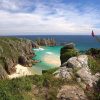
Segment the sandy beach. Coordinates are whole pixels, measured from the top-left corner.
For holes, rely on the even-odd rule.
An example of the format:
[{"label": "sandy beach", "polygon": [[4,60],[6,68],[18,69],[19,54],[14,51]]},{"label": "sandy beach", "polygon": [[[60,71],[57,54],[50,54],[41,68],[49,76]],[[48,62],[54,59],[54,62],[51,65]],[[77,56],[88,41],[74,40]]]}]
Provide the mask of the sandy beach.
[{"label": "sandy beach", "polygon": [[[8,75],[9,79],[11,79],[24,76],[38,74],[42,74],[42,73],[38,71],[38,70],[35,66],[33,67],[25,67],[21,65],[18,64],[14,67],[16,68],[16,72],[14,74]],[[55,67],[59,67],[60,65],[60,60],[59,56],[58,56],[54,54],[49,54],[49,53],[43,56],[43,61],[48,64],[54,65]]]},{"label": "sandy beach", "polygon": [[48,54],[43,57],[43,61],[47,63],[48,64],[54,65],[58,67],[59,67],[61,63],[60,64],[60,60],[59,56],[58,56],[54,54]]},{"label": "sandy beach", "polygon": [[34,75],[35,73],[32,68],[33,67],[25,67],[21,65],[17,64],[15,67],[16,68],[16,72],[14,74],[8,75],[9,79],[11,79],[24,76],[29,75]]}]

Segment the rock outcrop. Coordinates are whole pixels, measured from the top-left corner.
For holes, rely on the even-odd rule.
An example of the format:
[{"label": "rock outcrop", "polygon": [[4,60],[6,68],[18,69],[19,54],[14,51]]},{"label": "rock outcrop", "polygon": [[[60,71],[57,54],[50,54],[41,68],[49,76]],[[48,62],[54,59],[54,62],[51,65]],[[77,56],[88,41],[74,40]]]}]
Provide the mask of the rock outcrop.
[{"label": "rock outcrop", "polygon": [[45,39],[39,38],[40,39],[36,39],[35,42],[37,44],[41,46],[55,46],[56,45],[56,41],[52,38]]},{"label": "rock outcrop", "polygon": [[63,85],[61,89],[60,89],[58,94],[57,95],[58,100],[88,100],[83,90],[77,85],[71,85],[73,86],[69,85],[65,85],[64,87]]},{"label": "rock outcrop", "polygon": [[88,56],[86,55],[80,55],[76,57],[72,57],[67,60],[67,62],[63,63],[61,66],[61,67],[66,66],[70,68],[77,68],[75,67],[80,68],[82,68],[82,66],[87,66],[88,64]]},{"label": "rock outcrop", "polygon": [[4,72],[8,73],[3,75],[5,75],[5,78],[7,74],[13,74],[15,72],[16,72],[15,66],[16,64],[20,64],[27,67],[32,66],[32,62],[33,64],[34,62],[32,59],[33,55],[34,57],[35,55],[32,49],[33,47],[37,47],[37,45],[35,45],[32,41],[23,39],[13,38],[3,37],[5,38],[0,38],[0,63],[2,67],[2,71],[1,71],[2,73],[4,69],[6,71]]},{"label": "rock outcrop", "polygon": [[[63,79],[65,81],[70,82],[75,84],[73,85],[69,84],[62,86],[57,95],[58,100],[88,100],[87,95],[86,97],[86,93],[90,93],[92,96],[92,94],[94,95],[95,88],[94,88],[97,84],[98,80],[100,80],[100,74],[98,69],[98,72],[95,74],[94,75],[92,71],[93,69],[94,67],[93,67],[95,63],[94,62],[90,62],[90,56],[91,55],[95,56],[94,57],[93,59],[97,57],[98,59],[99,55],[97,55],[97,51],[99,53],[98,51],[94,49],[90,50],[87,54],[89,54],[90,53],[90,55],[88,55],[84,54],[84,55],[79,54],[75,48],[75,45],[72,43],[69,44],[65,45],[61,50],[61,64],[60,68],[56,71],[54,73],[55,77],[58,78]],[[96,92],[98,89],[99,88],[96,88]],[[95,67],[98,67],[98,66],[95,65]],[[95,61],[96,63],[96,58]],[[95,55],[94,53],[95,51]]]},{"label": "rock outcrop", "polygon": [[80,55],[76,57],[72,57],[68,59],[65,63],[61,65],[61,67],[58,71],[54,72],[56,73],[56,77],[58,77],[68,79],[72,79],[73,77],[73,75],[76,79],[76,81],[79,77],[81,81],[82,80],[85,85],[89,84],[91,88],[94,82],[95,83],[99,78],[98,79],[99,75],[92,75],[92,74],[89,68],[88,63],[88,56],[86,55]]},{"label": "rock outcrop", "polygon": [[57,70],[54,74],[56,78],[62,78],[63,79],[72,80],[73,73],[73,69],[71,68],[66,68],[66,66],[64,67],[62,67]]},{"label": "rock outcrop", "polygon": [[0,79],[7,79],[8,78],[7,73],[4,68],[0,65]]},{"label": "rock outcrop", "polygon": [[75,44],[73,43],[69,43],[67,44],[63,47],[61,48],[60,55],[61,64],[63,64],[65,62],[71,57],[78,55],[78,52],[75,48]]},{"label": "rock outcrop", "polygon": [[90,68],[92,67],[89,65],[89,58],[88,58],[89,56],[85,54],[83,55],[78,55],[76,54],[76,57],[75,54],[76,53],[77,53],[78,52],[74,51],[74,53],[70,52],[75,48],[73,43],[69,43],[71,44],[68,44],[61,49],[61,63],[62,61],[61,66],[54,74],[55,74],[55,77],[57,77],[69,80],[73,80],[73,78],[77,80],[76,81],[81,83],[85,85],[85,88],[88,84],[90,87],[93,87],[93,84],[97,82],[95,81],[98,81],[100,77],[100,73],[96,73],[95,75],[92,73]]}]

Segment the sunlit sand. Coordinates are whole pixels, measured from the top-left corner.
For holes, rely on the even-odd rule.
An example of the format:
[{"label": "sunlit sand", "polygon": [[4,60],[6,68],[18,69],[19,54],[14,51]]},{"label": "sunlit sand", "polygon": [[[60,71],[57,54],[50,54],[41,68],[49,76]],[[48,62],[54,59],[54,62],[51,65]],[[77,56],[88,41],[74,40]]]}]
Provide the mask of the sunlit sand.
[{"label": "sunlit sand", "polygon": [[48,64],[54,65],[58,67],[60,66],[60,60],[59,56],[58,56],[54,54],[47,54],[43,57],[43,61],[47,63]]},{"label": "sunlit sand", "polygon": [[33,71],[31,67],[25,67],[21,65],[18,64],[14,67],[16,68],[16,72],[13,74],[7,76],[10,78],[10,79],[24,76],[29,75],[34,75],[36,73],[34,72]]}]

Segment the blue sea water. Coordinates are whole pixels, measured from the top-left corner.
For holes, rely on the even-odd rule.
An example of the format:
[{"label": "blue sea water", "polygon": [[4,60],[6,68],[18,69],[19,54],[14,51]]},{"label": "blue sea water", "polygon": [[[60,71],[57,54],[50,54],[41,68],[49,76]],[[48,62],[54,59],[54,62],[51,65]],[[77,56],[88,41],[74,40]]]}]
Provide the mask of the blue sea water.
[{"label": "blue sea water", "polygon": [[[38,38],[53,38],[57,41],[58,45],[59,43],[63,43],[66,42],[66,43],[70,42],[74,42],[76,45],[76,46],[78,49],[84,51],[82,50],[86,50],[90,48],[100,48],[100,42],[96,41],[97,40],[90,35],[30,35],[32,36],[28,35],[26,36],[17,36],[15,37],[26,38],[33,40],[33,41]],[[99,35],[98,37],[100,37]]]},{"label": "blue sea water", "polygon": [[[84,51],[89,49],[90,48],[100,48],[100,42],[96,41],[96,39],[91,36],[87,35],[33,35],[29,36],[15,36],[17,37],[30,39],[34,41],[35,39],[40,38],[54,38],[58,44],[62,43],[66,43],[73,42],[76,44],[76,48],[81,51]],[[49,64],[43,60],[43,57],[48,54],[52,54],[53,52],[53,55],[58,55],[56,56],[60,57],[60,50],[62,46],[56,46],[54,47],[42,47],[42,50],[34,50],[36,54],[36,57],[32,58],[38,60],[42,61],[41,62],[36,64],[37,65],[33,66],[34,70],[37,70],[41,72],[41,70],[49,69],[55,66],[53,64]],[[53,57],[52,60],[54,60]],[[98,37],[100,37],[99,35]]]}]

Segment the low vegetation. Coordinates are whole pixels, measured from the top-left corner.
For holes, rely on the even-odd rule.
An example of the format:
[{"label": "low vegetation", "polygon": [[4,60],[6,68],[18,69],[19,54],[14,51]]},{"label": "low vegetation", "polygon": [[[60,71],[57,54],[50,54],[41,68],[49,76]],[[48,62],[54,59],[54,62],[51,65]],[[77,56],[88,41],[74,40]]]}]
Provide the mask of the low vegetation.
[{"label": "low vegetation", "polygon": [[89,59],[89,63],[88,61],[89,65],[89,66],[91,70],[94,74],[98,72],[100,72],[100,49],[92,48],[90,49],[85,53],[89,55],[88,57]]},{"label": "low vegetation", "polygon": [[100,63],[99,65],[100,60],[99,62],[91,56],[89,56],[89,60],[88,61],[89,67],[94,75],[95,73],[100,72]]},{"label": "low vegetation", "polygon": [[75,49],[70,49],[62,48],[61,51],[61,57],[60,55],[61,63],[62,63],[66,62],[70,57],[77,56],[78,55],[78,51]]},{"label": "low vegetation", "polygon": [[50,70],[49,70],[42,75],[38,75],[30,76],[23,77],[10,80],[4,80],[0,81],[0,100],[32,100],[32,98],[35,98],[37,100],[55,100],[58,98],[56,98],[58,91],[62,85],[69,84],[75,84],[75,82],[63,80],[64,79],[55,78],[53,75],[54,71],[58,69],[52,69]]},{"label": "low vegetation", "polygon": [[[61,87],[61,86],[69,84],[72,85],[70,84],[74,85],[77,84],[77,83],[74,77],[73,80],[67,80],[59,78],[55,78],[53,74],[57,69],[58,68],[54,68],[47,71],[43,71],[43,73],[42,75],[38,75],[28,76],[23,77],[10,80],[3,78],[6,80],[0,80],[0,100],[30,100],[34,99],[39,100],[55,100],[57,99],[57,95],[58,91]],[[21,40],[16,38],[0,38],[0,70],[1,68],[0,72],[3,76],[7,76],[7,71],[5,67],[5,59],[8,58],[12,60],[14,58],[16,62],[18,60],[19,52],[21,53],[21,50],[23,50],[25,49],[26,50],[22,52],[28,53],[26,52],[27,50],[27,45],[24,49],[24,44],[25,46],[27,42],[23,43],[23,47],[19,48],[20,46]],[[100,50],[98,49],[94,49],[92,48],[86,52],[89,56],[89,66],[91,70],[93,73],[94,74],[98,72],[100,72]],[[62,63],[68,60],[70,57],[77,56],[78,54],[77,50],[73,47],[62,48],[61,51],[61,55]],[[90,100],[100,100],[100,79],[95,87],[94,85],[94,91],[86,92],[86,93]],[[8,65],[10,65],[9,62]],[[18,44],[19,42],[19,46]]]},{"label": "low vegetation", "polygon": [[[7,74],[11,74],[15,72],[16,71],[15,66],[15,65],[20,64],[24,66],[32,66],[32,62],[33,64],[34,62],[32,59],[33,56],[35,55],[32,49],[33,47],[32,41],[18,38],[14,37],[1,37],[0,40],[0,70],[1,68],[0,73],[0,79],[5,79],[6,76],[7,78]],[[6,71],[6,75],[5,73]],[[3,72],[3,76],[2,74]]]},{"label": "low vegetation", "polygon": [[[92,48],[90,49],[85,53],[89,55],[88,58],[89,58],[89,62],[87,63],[89,63],[89,67],[92,73],[94,74],[99,72],[100,74],[100,49]],[[94,85],[93,89],[94,87],[93,91],[86,92],[86,93],[89,98],[89,99],[94,100],[100,100],[100,78],[99,81],[98,80],[97,85]]]}]

